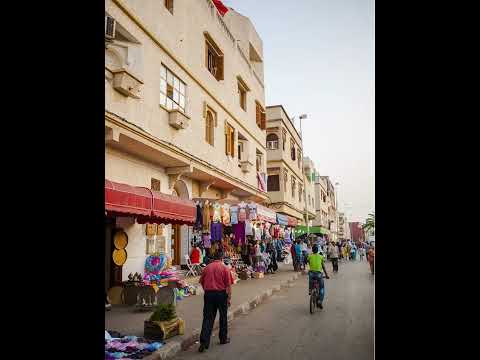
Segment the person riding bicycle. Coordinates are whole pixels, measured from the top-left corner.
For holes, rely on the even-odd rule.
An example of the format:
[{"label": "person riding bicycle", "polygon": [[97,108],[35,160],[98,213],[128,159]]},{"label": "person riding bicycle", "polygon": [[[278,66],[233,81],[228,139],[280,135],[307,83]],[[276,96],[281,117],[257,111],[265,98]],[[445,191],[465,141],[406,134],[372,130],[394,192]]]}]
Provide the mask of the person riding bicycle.
[{"label": "person riding bicycle", "polygon": [[315,244],[312,248],[313,253],[308,256],[309,272],[309,296],[313,288],[313,279],[318,279],[320,287],[319,302],[318,306],[322,309],[323,307],[322,303],[324,298],[324,283],[322,273],[322,269],[325,274],[325,278],[329,279],[328,273],[327,273],[325,265],[325,260],[324,256],[319,254],[319,247]]}]

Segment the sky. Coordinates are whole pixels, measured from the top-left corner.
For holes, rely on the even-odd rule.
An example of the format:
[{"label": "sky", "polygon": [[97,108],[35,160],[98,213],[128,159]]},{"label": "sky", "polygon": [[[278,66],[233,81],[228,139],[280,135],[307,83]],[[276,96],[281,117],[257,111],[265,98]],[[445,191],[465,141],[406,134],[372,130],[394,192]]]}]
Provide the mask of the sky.
[{"label": "sky", "polygon": [[334,185],[337,181],[338,204],[340,211],[345,211],[350,221],[364,221],[368,214],[375,211],[374,100],[374,58],[374,0],[224,0],[225,5],[250,18],[263,41],[266,102],[266,106],[282,104],[291,117],[306,113],[308,118],[302,122],[304,154],[313,160],[320,175],[329,176]]}]

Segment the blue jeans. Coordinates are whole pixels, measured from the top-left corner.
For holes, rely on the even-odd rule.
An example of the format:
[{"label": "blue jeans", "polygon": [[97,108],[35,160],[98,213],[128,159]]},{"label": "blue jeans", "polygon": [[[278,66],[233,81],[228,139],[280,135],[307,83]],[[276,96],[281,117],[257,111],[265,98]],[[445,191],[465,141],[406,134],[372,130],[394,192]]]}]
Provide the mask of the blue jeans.
[{"label": "blue jeans", "polygon": [[325,293],[325,289],[323,277],[323,273],[319,272],[315,272],[309,271],[308,276],[309,274],[309,290],[312,290],[313,288],[313,279],[318,279],[320,287],[319,300],[321,302],[323,302],[324,297]]}]

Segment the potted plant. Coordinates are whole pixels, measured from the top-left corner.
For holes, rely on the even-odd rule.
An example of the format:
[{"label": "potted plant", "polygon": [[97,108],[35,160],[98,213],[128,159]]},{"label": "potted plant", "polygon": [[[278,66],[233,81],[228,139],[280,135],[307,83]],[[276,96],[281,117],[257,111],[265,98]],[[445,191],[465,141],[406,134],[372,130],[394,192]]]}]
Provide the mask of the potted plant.
[{"label": "potted plant", "polygon": [[175,304],[158,304],[150,318],[144,322],[144,337],[155,340],[162,340],[177,335],[184,335],[184,321],[178,318],[176,314]]}]

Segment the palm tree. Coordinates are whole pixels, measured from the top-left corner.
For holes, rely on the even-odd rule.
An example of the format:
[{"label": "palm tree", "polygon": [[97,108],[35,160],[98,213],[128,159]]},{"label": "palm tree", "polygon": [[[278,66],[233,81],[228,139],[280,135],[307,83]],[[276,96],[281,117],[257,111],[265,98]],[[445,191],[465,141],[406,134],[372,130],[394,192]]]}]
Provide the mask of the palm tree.
[{"label": "palm tree", "polygon": [[375,214],[373,213],[370,214],[369,213],[365,223],[365,224],[362,225],[362,227],[365,232],[366,233],[370,233],[368,232],[373,231],[374,233],[375,227]]}]

